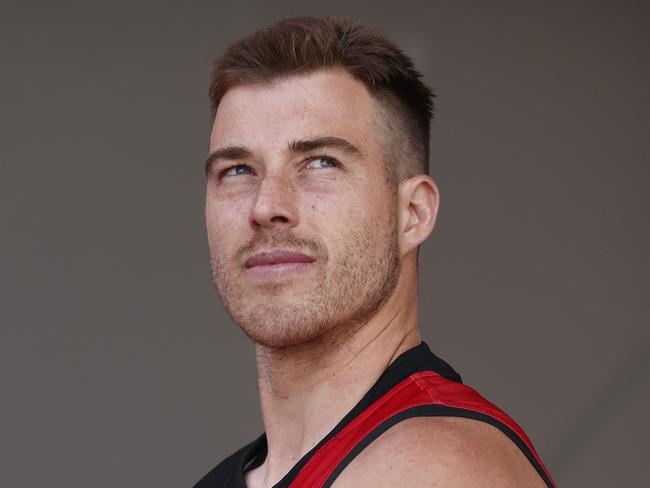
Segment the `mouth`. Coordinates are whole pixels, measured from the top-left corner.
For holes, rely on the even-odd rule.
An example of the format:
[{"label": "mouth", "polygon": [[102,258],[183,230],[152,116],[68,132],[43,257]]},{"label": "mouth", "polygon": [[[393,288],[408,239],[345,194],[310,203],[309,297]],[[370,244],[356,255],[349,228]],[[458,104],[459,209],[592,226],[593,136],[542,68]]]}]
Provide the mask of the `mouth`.
[{"label": "mouth", "polygon": [[307,270],[315,260],[315,258],[296,251],[284,250],[274,250],[257,253],[251,256],[245,261],[244,266],[248,272],[259,278],[275,278],[285,276],[297,272]]}]

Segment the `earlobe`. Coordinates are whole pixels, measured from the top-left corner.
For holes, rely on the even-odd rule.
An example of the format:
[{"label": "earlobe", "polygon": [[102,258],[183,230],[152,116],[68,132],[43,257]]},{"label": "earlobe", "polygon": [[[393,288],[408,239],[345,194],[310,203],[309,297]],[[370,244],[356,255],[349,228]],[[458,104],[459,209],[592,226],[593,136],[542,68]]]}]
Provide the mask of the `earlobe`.
[{"label": "earlobe", "polygon": [[434,181],[427,175],[418,175],[401,183],[398,194],[401,225],[400,224],[401,233],[400,238],[403,255],[407,253],[421,244],[431,233],[436,221],[440,198],[438,189]]}]

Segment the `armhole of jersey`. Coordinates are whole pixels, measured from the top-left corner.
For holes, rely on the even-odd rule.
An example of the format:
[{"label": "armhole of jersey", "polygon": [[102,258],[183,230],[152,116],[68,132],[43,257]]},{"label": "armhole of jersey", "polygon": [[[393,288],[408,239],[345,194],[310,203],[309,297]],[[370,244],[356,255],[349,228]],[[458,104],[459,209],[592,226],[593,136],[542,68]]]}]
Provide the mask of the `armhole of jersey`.
[{"label": "armhole of jersey", "polygon": [[485,422],[497,428],[516,444],[536,470],[549,488],[555,488],[554,484],[523,440],[510,428],[498,420],[488,415],[469,410],[441,405],[422,405],[407,409],[392,416],[380,424],[354,446],[344,459],[338,464],[324,484],[322,488],[329,488],[340,474],[363,449],[391,427],[404,420],[415,417],[440,416],[461,417]]}]

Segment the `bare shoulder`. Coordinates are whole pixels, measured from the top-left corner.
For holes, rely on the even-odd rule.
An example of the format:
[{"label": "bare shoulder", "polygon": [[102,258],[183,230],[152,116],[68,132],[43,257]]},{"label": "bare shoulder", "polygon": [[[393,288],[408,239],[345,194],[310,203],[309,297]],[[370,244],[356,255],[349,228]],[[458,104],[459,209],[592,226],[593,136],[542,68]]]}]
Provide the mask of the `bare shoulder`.
[{"label": "bare shoulder", "polygon": [[417,417],[400,422],[383,433],[360,453],[342,472],[333,485],[334,488],[358,487],[371,487],[375,488],[405,486],[413,487],[484,488],[512,488],[517,487],[544,488],[546,485],[523,453],[508,437],[495,427],[482,421],[452,417]]}]

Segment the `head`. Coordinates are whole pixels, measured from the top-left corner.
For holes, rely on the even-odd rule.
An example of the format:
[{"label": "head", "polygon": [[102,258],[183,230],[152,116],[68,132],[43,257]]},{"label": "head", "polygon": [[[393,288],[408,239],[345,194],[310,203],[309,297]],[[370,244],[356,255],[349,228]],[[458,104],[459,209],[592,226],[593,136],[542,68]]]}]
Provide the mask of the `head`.
[{"label": "head", "polygon": [[300,18],[280,22],[232,45],[214,64],[210,89],[213,119],[207,173],[206,215],[213,279],[230,315],[256,343],[279,349],[351,334],[374,316],[390,299],[403,277],[403,264],[415,267],[418,246],[431,232],[437,211],[438,191],[428,174],[429,125],[432,111],[431,93],[407,56],[374,30],[349,21],[333,18]]}]

